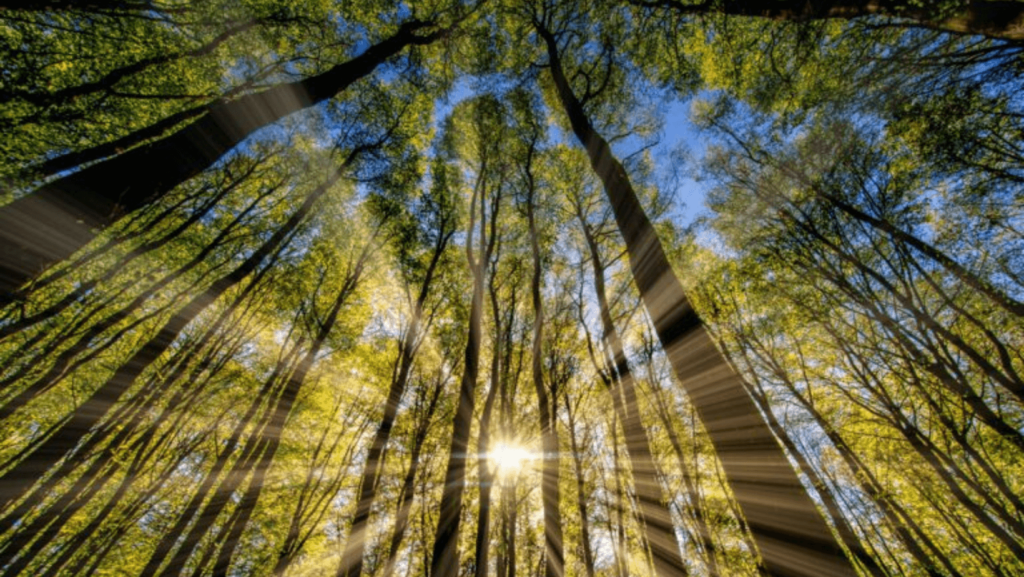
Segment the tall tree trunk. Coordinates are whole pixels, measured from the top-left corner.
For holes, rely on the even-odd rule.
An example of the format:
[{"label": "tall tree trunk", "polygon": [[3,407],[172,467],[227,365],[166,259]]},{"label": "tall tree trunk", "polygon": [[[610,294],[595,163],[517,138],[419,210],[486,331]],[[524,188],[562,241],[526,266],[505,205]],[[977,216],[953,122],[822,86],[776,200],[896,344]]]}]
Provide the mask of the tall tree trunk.
[{"label": "tall tree trunk", "polygon": [[[207,114],[210,108],[208,104],[193,107],[172,114],[150,125],[134,131],[112,141],[96,145],[80,151],[70,152],[43,161],[27,169],[34,175],[41,178],[49,177],[85,164],[107,158],[134,147],[148,140],[160,137],[182,124]],[[229,91],[224,97],[231,97],[233,91]]]},{"label": "tall tree trunk", "polygon": [[[623,471],[619,454],[619,445],[617,436],[619,428],[617,424],[619,418],[617,413],[613,413],[611,425],[613,466],[612,473],[615,481],[614,500],[614,508],[615,518],[614,531],[609,535],[613,545],[615,561],[618,577],[627,577],[629,558],[625,524],[625,499],[622,480]],[[613,530],[610,510],[609,512],[609,531]]]},{"label": "tall tree trunk", "polygon": [[[543,330],[545,321],[541,288],[542,272],[539,242],[535,216],[536,205],[535,188],[528,159],[527,164],[528,192],[527,209],[533,267],[531,282],[531,293],[534,312],[532,349],[531,357],[532,378],[537,397],[543,451],[542,482],[542,497],[544,517],[545,552],[545,577],[561,577],[564,572],[564,559],[559,478],[560,450],[556,428],[557,398],[549,398],[547,386],[544,381],[543,364]],[[530,151],[532,160],[533,147]]]},{"label": "tall tree trunk", "polygon": [[633,278],[671,364],[701,418],[725,470],[729,485],[753,534],[766,570],[772,575],[855,575],[854,569],[828,527],[754,403],[709,336],[683,290],[621,164],[613,155],[608,144],[594,129],[562,70],[555,37],[538,22],[535,29],[546,44],[552,77],[561,102],[579,141],[585,146],[593,170],[601,179],[627,247]]},{"label": "tall tree trunk", "polygon": [[663,577],[688,574],[680,553],[680,547],[665,496],[657,475],[648,437],[640,416],[633,375],[625,354],[622,342],[612,317],[605,289],[604,267],[596,240],[588,224],[579,215],[592,262],[595,289],[600,311],[605,349],[611,353],[608,382],[613,399],[613,405],[619,414],[631,469],[633,474],[640,513],[640,525],[650,546],[657,574]]},{"label": "tall tree trunk", "polygon": [[153,203],[178,185],[211,166],[222,156],[255,131],[288,115],[328,99],[343,91],[409,45],[427,45],[443,35],[442,30],[421,36],[415,33],[431,24],[414,20],[402,24],[395,34],[370,47],[359,56],[308,79],[284,84],[228,102],[213,104],[202,118],[173,134],[60,179],[0,207],[0,296],[9,301],[20,287],[48,267],[70,256],[93,239],[96,231],[116,222],[123,215]]},{"label": "tall tree trunk", "polygon": [[465,365],[460,384],[458,399],[452,426],[452,434],[436,533],[430,575],[438,577],[452,577],[458,574],[458,537],[462,511],[462,499],[465,482],[467,451],[475,399],[475,391],[478,372],[481,331],[482,271],[475,274],[474,287],[471,306],[469,334],[465,351]]},{"label": "tall tree trunk", "polygon": [[[493,410],[501,385],[502,323],[498,299],[496,280],[497,262],[493,262],[489,283],[489,293],[494,324],[494,338],[492,344],[490,386],[480,421],[478,439],[478,473],[480,489],[475,547],[475,577],[486,577],[489,563],[492,489],[495,478],[495,473],[489,460],[489,453],[491,446],[491,423]],[[513,292],[513,299],[509,306],[512,315],[516,305]],[[500,260],[500,249],[495,256],[494,261]]]},{"label": "tall tree trunk", "polygon": [[[514,347],[515,307],[509,307],[507,320],[505,324],[505,334],[502,340],[505,347],[504,361],[502,367],[501,389],[499,394],[501,405],[501,425],[503,437],[507,439],[512,437],[513,429],[513,416],[512,412],[525,353],[524,347]],[[515,577],[517,569],[517,519],[518,503],[515,483],[501,483],[501,514],[502,518],[501,541],[498,548],[497,567],[497,577]],[[518,349],[516,368],[512,371],[513,349]],[[512,284],[513,300],[516,300],[517,284]],[[520,343],[524,340],[521,336]]]},{"label": "tall tree trunk", "polygon": [[[468,448],[475,402],[476,384],[479,372],[479,360],[482,331],[483,296],[486,270],[494,245],[496,222],[500,206],[501,194],[499,185],[492,201],[490,234],[486,234],[486,190],[487,164],[486,159],[482,162],[470,205],[470,216],[466,245],[467,260],[473,275],[473,288],[469,319],[468,337],[464,357],[464,370],[460,384],[455,414],[453,418],[451,439],[431,563],[430,576],[435,577],[453,577],[459,573],[458,539],[462,513],[462,502],[466,479]],[[474,227],[479,217],[480,250],[474,259],[473,239]],[[475,214],[479,201],[479,215]]]},{"label": "tall tree trunk", "polygon": [[518,569],[518,551],[516,546],[518,535],[518,500],[516,495],[514,486],[509,485],[503,489],[503,495],[508,497],[508,506],[506,510],[507,526],[507,535],[506,539],[507,555],[507,577],[516,577]]},{"label": "tall tree trunk", "polygon": [[[585,487],[584,469],[582,452],[585,447],[581,447],[576,435],[577,413],[573,408],[567,388],[563,391],[566,407],[566,413],[568,421],[568,430],[571,452],[573,459],[577,497],[577,507],[580,517],[580,537],[583,553],[583,560],[587,577],[595,577],[594,557],[591,544],[588,496]],[[584,444],[589,442],[589,429],[584,436]]]}]

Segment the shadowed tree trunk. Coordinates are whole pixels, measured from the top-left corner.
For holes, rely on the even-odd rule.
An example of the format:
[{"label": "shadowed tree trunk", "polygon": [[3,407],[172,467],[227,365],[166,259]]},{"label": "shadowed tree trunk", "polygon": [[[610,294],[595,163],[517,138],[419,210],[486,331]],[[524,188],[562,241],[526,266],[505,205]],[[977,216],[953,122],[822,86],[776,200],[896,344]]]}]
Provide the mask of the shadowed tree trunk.
[{"label": "shadowed tree trunk", "polygon": [[[609,508],[608,521],[611,540],[613,544],[614,556],[618,577],[628,577],[627,573],[629,560],[629,555],[625,524],[625,498],[622,480],[622,470],[618,440],[619,418],[614,411],[610,424],[612,440],[612,475],[615,481],[614,496],[614,506]],[[613,526],[611,511],[615,512],[615,521]]]},{"label": "shadowed tree trunk", "polygon": [[555,36],[540,23],[535,21],[536,30],[546,46],[552,78],[575,135],[586,149],[592,168],[601,179],[627,248],[633,277],[669,361],[700,416],[726,472],[729,485],[752,532],[767,572],[774,575],[855,575],[854,570],[749,395],[710,338],[684,292],[622,166],[613,155],[607,142],[596,132],[562,70]]},{"label": "shadowed tree trunk", "polygon": [[[516,399],[526,351],[525,347],[516,345],[524,342],[528,326],[521,324],[521,334],[515,339],[516,309],[510,306],[505,324],[505,334],[502,340],[505,349],[500,392],[501,435],[506,439],[513,439],[515,427],[513,409],[516,404]],[[518,560],[516,546],[518,535],[518,509],[520,501],[517,496],[517,485],[513,482],[502,482],[501,487],[501,500],[502,538],[499,544],[496,562],[498,577],[513,577],[517,574]],[[521,277],[517,275],[512,285],[514,290],[520,283]]]},{"label": "shadowed tree trunk", "polygon": [[478,472],[480,489],[475,550],[475,577],[486,577],[489,563],[491,525],[492,491],[496,475],[489,457],[492,440],[491,435],[493,408],[502,386],[502,368],[501,358],[504,347],[512,345],[503,341],[511,336],[511,330],[514,323],[517,298],[516,288],[513,283],[508,309],[507,334],[503,334],[503,327],[501,311],[498,297],[497,272],[500,259],[500,243],[498,243],[491,263],[491,272],[488,284],[494,328],[494,337],[491,347],[491,365],[490,386],[481,417],[478,446]]},{"label": "shadowed tree trunk", "polygon": [[[518,503],[516,495],[516,487],[514,483],[501,483],[500,501],[501,521],[501,541],[497,549],[496,564],[498,577],[515,577],[517,569],[517,556],[516,552]],[[524,354],[524,347],[518,347],[516,370],[512,372],[513,348],[514,350],[513,333],[515,322],[514,308],[510,308],[505,326],[506,332],[502,340],[505,347],[504,361],[502,365],[503,374],[501,380],[500,398],[502,435],[506,439],[510,437],[513,429],[512,409],[516,393],[515,384],[519,382]]]}]

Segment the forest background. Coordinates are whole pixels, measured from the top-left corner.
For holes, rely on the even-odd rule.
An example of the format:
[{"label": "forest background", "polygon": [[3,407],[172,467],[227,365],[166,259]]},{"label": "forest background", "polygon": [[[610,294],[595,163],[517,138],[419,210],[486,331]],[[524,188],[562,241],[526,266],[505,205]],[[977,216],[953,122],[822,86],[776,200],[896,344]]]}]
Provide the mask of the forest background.
[{"label": "forest background", "polygon": [[835,1],[752,0],[418,1],[0,0],[0,432],[0,575],[30,575],[644,575],[1020,575],[1024,562],[1024,110],[1019,89],[1024,59],[1024,3],[1009,0]]}]

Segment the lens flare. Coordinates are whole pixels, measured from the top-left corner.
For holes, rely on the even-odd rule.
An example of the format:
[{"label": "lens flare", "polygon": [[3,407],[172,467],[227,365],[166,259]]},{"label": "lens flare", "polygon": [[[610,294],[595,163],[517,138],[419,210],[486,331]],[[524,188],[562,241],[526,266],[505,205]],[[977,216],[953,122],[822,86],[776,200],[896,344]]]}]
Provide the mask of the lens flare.
[{"label": "lens flare", "polygon": [[531,452],[521,446],[510,444],[500,443],[490,452],[489,457],[499,476],[504,477],[517,474],[528,462],[534,458]]}]

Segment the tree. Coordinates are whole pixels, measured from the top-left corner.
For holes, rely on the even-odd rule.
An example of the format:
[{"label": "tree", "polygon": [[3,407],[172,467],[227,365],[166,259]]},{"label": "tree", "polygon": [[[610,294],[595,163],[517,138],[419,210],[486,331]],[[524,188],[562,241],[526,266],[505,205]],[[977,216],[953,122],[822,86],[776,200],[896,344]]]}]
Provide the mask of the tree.
[{"label": "tree", "polygon": [[[562,104],[578,139],[586,148],[593,170],[601,178],[629,252],[634,279],[660,339],[680,380],[686,388],[713,439],[734,493],[754,536],[769,572],[798,573],[826,564],[831,571],[851,572],[848,562],[798,479],[754,404],[729,366],[716,350],[673,273],[659,241],[637,198],[623,167],[613,156],[607,143],[595,130],[562,70],[557,39],[548,24],[538,19],[534,23],[547,51],[551,73]],[[757,485],[764,478],[772,479],[773,504],[768,505]],[[756,460],[758,473],[744,472]],[[670,552],[655,555],[660,561],[669,558]],[[667,544],[656,543],[652,546],[668,551]],[[780,518],[786,518],[786,528],[778,526]],[[707,367],[708,358],[718,360]]]},{"label": "tree", "polygon": [[[471,193],[465,250],[473,279],[468,335],[456,411],[453,420],[451,441],[430,570],[432,575],[456,575],[459,565],[458,541],[462,510],[463,490],[466,482],[467,458],[482,337],[483,296],[486,271],[495,247],[498,221],[507,175],[499,163],[501,132],[505,130],[506,122],[501,104],[494,98],[485,97],[470,104],[473,143],[469,145],[476,174]],[[450,135],[455,126],[446,128]]]},{"label": "tree", "polygon": [[[407,246],[399,248],[404,253],[399,260],[413,260],[407,275],[414,278],[422,274],[416,298],[412,306],[407,327],[402,331],[396,363],[383,414],[367,456],[359,489],[359,500],[346,546],[338,571],[339,575],[356,577],[360,574],[365,543],[365,528],[375,496],[384,448],[388,443],[397,413],[406,389],[417,353],[423,341],[423,333],[427,331],[433,319],[434,309],[423,319],[433,281],[449,243],[457,228],[457,204],[452,194],[458,183],[449,183],[447,173],[451,169],[439,161],[434,167],[432,189],[427,197],[421,200],[425,210],[418,216],[427,220],[425,230],[411,232],[417,236],[422,236],[429,246],[426,268],[421,272],[422,264],[414,261],[416,248]],[[436,406],[436,398],[430,405]]]},{"label": "tree", "polygon": [[62,178],[0,207],[0,221],[5,231],[0,290],[9,298],[26,282],[52,264],[70,256],[94,238],[94,229],[108,226],[122,215],[138,210],[213,164],[253,132],[286,116],[334,96],[375,69],[407,46],[429,44],[441,36],[442,30],[422,35],[416,33],[435,24],[414,19],[402,24],[394,34],[375,44],[358,56],[311,78],[279,85],[229,101],[210,104],[199,118],[180,131]]}]

